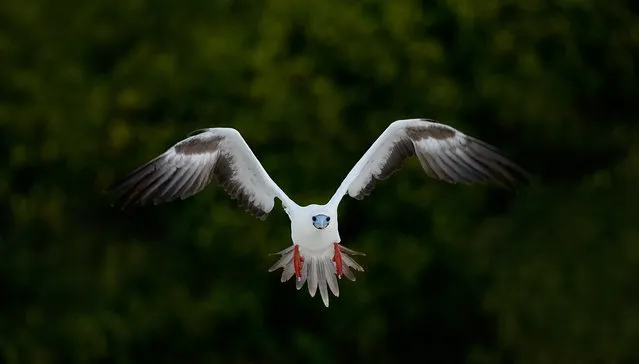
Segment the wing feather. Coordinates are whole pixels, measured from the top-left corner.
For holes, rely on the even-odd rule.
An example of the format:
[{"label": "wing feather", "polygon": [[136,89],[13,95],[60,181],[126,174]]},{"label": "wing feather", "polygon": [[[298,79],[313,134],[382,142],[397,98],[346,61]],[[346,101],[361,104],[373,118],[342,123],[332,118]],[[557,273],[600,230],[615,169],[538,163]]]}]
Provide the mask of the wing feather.
[{"label": "wing feather", "polygon": [[239,205],[260,219],[264,219],[274,206],[274,198],[279,198],[286,207],[296,206],[269,176],[237,130],[230,128],[200,129],[192,133],[185,139],[177,143],[160,155],[134,170],[121,181],[108,189],[120,194],[115,204],[123,206],[136,205],[159,204],[190,197],[200,192],[215,179],[232,199],[236,199]]},{"label": "wing feather", "polygon": [[458,183],[473,184],[481,182],[492,182],[508,189],[515,189],[519,184],[527,182],[528,174],[520,167],[505,156],[495,147],[481,140],[463,133],[449,126],[426,119],[409,119],[394,121],[378,138],[351,170],[337,190],[329,203],[338,205],[345,193],[356,199],[361,199],[370,194],[374,188],[376,181],[387,179],[395,172],[400,169],[405,159],[416,156],[427,175],[432,178],[450,183]]}]

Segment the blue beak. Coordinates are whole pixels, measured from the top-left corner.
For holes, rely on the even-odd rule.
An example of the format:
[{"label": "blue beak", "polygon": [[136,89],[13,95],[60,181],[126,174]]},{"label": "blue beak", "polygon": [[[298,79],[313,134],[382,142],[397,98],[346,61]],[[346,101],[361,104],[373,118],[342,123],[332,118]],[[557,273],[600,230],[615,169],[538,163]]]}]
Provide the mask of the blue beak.
[{"label": "blue beak", "polygon": [[313,225],[315,228],[320,229],[320,230],[325,228],[329,225],[330,219],[330,217],[326,215],[320,214],[312,217]]}]

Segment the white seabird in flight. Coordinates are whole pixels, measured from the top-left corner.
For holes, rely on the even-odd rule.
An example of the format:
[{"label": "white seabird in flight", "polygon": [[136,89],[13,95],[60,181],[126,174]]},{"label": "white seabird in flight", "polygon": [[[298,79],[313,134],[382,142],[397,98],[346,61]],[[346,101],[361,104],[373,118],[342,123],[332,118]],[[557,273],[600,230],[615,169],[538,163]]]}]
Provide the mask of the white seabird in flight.
[{"label": "white seabird in flight", "polygon": [[204,189],[215,177],[229,195],[257,218],[264,220],[274,207],[274,199],[279,198],[291,222],[292,245],[278,253],[281,257],[268,271],[283,268],[281,282],[288,281],[294,274],[297,278],[296,287],[299,291],[306,282],[309,293],[313,298],[318,288],[325,305],[329,305],[328,288],[336,297],[340,294],[337,278],[344,276],[355,281],[352,270],[364,270],[351,256],[364,255],[342,246],[338,228],[338,206],[345,194],[359,200],[372,193],[376,180],[384,180],[400,168],[406,158],[416,156],[427,175],[433,178],[451,183],[467,183],[492,182],[512,190],[520,183],[527,181],[527,172],[501,154],[497,148],[446,125],[426,119],[406,119],[392,122],[366,152],[350,171],[327,204],[300,206],[290,199],[270,177],[238,131],[232,128],[212,128],[197,130],[152,160],[132,172],[119,183],[109,189],[121,193],[116,204],[123,206],[157,204],[190,197]]}]

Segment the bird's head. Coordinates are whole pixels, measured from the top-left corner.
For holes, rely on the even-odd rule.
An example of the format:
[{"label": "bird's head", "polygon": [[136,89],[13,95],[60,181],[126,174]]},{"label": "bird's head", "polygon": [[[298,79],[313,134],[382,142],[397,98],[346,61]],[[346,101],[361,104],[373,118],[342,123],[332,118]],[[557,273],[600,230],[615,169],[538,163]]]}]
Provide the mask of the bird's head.
[{"label": "bird's head", "polygon": [[312,246],[317,246],[325,244],[331,244],[334,242],[340,242],[338,231],[338,223],[337,212],[333,209],[320,205],[310,205],[292,210],[291,219],[291,227],[293,239],[295,243],[308,244]]},{"label": "bird's head", "polygon": [[312,215],[312,222],[314,227],[320,230],[324,229],[325,228],[329,225],[331,219],[329,216],[322,214]]}]

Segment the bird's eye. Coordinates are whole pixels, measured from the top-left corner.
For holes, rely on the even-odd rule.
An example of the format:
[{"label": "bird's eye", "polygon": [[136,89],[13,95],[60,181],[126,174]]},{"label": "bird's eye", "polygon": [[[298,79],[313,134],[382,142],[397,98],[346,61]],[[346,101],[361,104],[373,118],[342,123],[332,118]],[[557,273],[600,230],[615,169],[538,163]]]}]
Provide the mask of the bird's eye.
[{"label": "bird's eye", "polygon": [[326,217],[328,218],[325,220],[330,221],[330,217]]},{"label": "bird's eye", "polygon": [[313,216],[312,219],[313,223],[314,222],[317,220],[316,216]]}]

